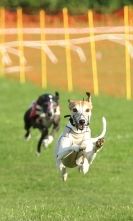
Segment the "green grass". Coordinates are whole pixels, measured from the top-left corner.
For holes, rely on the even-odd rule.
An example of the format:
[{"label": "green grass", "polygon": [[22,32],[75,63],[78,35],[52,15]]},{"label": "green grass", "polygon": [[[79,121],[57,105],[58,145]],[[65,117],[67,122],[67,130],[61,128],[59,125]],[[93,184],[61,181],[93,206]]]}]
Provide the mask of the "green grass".
[{"label": "green grass", "polygon": [[[39,158],[35,155],[37,140],[40,132],[34,130],[32,138],[29,142],[24,141],[23,116],[25,110],[38,95],[44,92],[41,88],[29,84],[21,85],[17,82],[5,79],[0,79],[0,170],[0,221],[71,221],[128,221],[133,220],[133,149],[132,140],[133,142],[133,134],[132,130],[133,120],[132,114],[133,106],[133,102],[118,98],[104,96],[96,97],[92,96],[93,108],[94,106],[91,124],[92,135],[97,136],[101,130],[101,119],[103,115],[107,118],[107,130],[106,141],[103,150],[97,156],[88,174],[84,176],[75,169],[69,170],[69,177],[67,182],[63,183],[55,166],[54,153],[55,140],[53,145],[43,152]],[[62,117],[68,113],[67,102],[68,98],[82,98],[85,92],[77,93],[73,93],[61,92],[61,107],[62,115],[61,128],[56,137],[57,138],[62,130],[67,120]]]}]

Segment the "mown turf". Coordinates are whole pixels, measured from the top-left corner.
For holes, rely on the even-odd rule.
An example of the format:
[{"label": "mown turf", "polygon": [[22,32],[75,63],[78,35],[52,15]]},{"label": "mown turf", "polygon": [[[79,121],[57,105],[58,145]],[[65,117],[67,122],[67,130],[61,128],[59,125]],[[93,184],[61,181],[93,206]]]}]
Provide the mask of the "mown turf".
[{"label": "mown turf", "polygon": [[133,149],[132,141],[133,139],[133,119],[132,114],[133,106],[133,102],[106,96],[92,97],[93,104],[94,108],[91,123],[92,135],[95,136],[99,134],[101,130],[101,119],[103,115],[107,118],[107,130],[106,141],[103,150],[97,156],[88,174],[84,176],[75,169],[69,170],[69,177],[67,182],[63,183],[55,166],[54,153],[54,148],[56,140],[67,121],[63,116],[68,113],[67,102],[67,98],[82,98],[85,92],[77,93],[70,93],[64,92],[60,93],[61,99],[61,107],[62,115],[61,128],[53,144],[38,157],[35,155],[37,140],[39,135],[39,131],[33,131],[32,139],[28,142],[24,141],[23,137],[24,133],[23,124],[23,113],[30,104],[40,93],[45,92],[41,88],[28,84],[21,85],[17,82],[5,79],[0,79],[0,221],[71,221],[128,221],[133,220]]}]

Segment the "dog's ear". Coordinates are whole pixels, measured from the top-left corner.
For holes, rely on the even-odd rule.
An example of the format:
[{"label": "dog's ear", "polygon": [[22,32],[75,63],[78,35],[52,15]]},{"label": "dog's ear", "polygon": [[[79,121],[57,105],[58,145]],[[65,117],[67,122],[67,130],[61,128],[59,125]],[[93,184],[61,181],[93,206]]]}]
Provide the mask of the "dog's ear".
[{"label": "dog's ear", "polygon": [[70,105],[71,107],[71,102],[69,98],[68,101],[68,106],[70,110],[71,108]]},{"label": "dog's ear", "polygon": [[91,102],[89,101],[91,101],[91,96],[90,92],[86,92],[87,97],[87,101]]},{"label": "dog's ear", "polygon": [[59,99],[59,92],[55,91],[55,98],[57,102]]},{"label": "dog's ear", "polygon": [[72,110],[75,105],[75,101],[71,100],[68,100],[69,104],[69,109]]}]

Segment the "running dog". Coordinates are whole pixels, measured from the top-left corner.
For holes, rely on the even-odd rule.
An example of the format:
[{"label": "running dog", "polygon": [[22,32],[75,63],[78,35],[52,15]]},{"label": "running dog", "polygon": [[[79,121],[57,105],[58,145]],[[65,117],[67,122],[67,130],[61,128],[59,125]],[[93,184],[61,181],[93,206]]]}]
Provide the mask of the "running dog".
[{"label": "running dog", "polygon": [[[40,130],[41,134],[41,136],[38,142],[37,147],[37,154],[38,156],[41,152],[41,148],[42,144],[43,144],[45,148],[50,144],[52,143],[54,136],[55,132],[58,131],[60,122],[60,114],[59,97],[59,93],[55,91],[55,95],[54,95],[47,93],[40,96],[38,98],[35,102],[33,102],[30,108],[25,112],[24,117],[24,127],[26,131],[25,135],[24,136],[26,140],[29,140],[31,137],[31,128],[36,128]],[[49,132],[50,128],[52,130]]]},{"label": "running dog", "polygon": [[67,180],[68,174],[66,169],[69,168],[78,167],[80,172],[83,172],[83,175],[87,173],[91,164],[96,156],[97,152],[100,150],[103,145],[104,141],[104,137],[106,132],[106,120],[104,117],[102,118],[103,124],[103,130],[100,136],[93,138],[91,136],[91,131],[89,127],[91,115],[92,107],[91,96],[89,92],[87,92],[87,100],[81,100],[83,101],[75,100],[69,100],[69,107],[71,114],[72,115],[67,115],[64,117],[69,117],[69,122],[66,126],[64,130],[57,143],[56,150],[56,163],[58,168],[61,173],[64,182],[65,181]]}]

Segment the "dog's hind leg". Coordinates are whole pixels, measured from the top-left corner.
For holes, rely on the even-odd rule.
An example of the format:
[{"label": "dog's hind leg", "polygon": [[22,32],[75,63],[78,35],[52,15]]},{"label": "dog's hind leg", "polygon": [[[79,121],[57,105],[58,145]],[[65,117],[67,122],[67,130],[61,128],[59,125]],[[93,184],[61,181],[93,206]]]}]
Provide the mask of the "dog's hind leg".
[{"label": "dog's hind leg", "polygon": [[68,177],[68,174],[66,170],[66,167],[63,167],[61,173],[62,171],[62,178],[64,182],[66,182]]},{"label": "dog's hind leg", "polygon": [[68,174],[65,166],[61,163],[60,165],[60,169],[59,167],[63,181],[66,182],[68,177]]},{"label": "dog's hind leg", "polygon": [[57,162],[57,166],[61,174],[62,179],[65,183],[67,181],[68,175],[66,168],[61,161],[62,160],[57,160],[56,164]]},{"label": "dog's hind leg", "polygon": [[89,170],[90,165],[86,157],[85,157],[82,165],[79,166],[79,171],[82,172],[84,173],[82,174],[86,174]]}]

